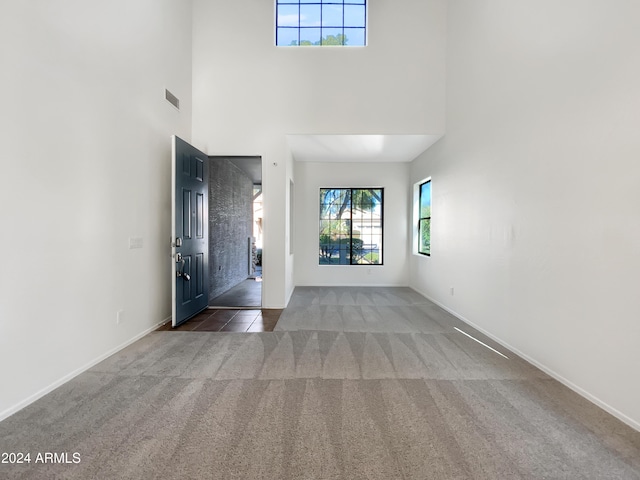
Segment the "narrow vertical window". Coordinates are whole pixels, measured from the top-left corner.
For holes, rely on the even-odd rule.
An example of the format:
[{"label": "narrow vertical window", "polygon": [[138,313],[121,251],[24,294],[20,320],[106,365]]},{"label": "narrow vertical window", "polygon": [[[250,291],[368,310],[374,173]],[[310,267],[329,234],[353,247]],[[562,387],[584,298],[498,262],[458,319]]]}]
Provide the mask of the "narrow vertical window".
[{"label": "narrow vertical window", "polygon": [[418,247],[418,253],[430,256],[431,250],[430,234],[431,220],[431,179],[419,185],[419,202]]},{"label": "narrow vertical window", "polygon": [[367,5],[365,0],[276,0],[276,46],[366,46]]}]

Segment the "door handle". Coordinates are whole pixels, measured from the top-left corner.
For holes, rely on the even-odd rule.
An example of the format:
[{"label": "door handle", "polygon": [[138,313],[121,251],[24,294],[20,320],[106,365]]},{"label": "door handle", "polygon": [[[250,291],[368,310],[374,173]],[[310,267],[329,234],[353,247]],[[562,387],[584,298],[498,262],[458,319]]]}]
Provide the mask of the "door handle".
[{"label": "door handle", "polygon": [[176,277],[179,278],[181,277],[188,281],[190,280],[190,275],[186,273],[184,273],[183,268],[184,270],[185,261],[181,254],[177,252],[176,257],[176,263],[180,263],[180,267],[176,269]]}]

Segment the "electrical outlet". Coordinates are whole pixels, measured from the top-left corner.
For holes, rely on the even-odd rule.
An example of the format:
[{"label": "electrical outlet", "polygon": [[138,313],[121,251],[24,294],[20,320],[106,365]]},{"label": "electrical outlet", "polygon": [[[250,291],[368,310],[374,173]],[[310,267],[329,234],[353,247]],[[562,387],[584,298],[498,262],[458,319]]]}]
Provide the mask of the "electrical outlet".
[{"label": "electrical outlet", "polygon": [[454,294],[454,287],[450,287],[450,295],[453,296]]},{"label": "electrical outlet", "polygon": [[117,312],[116,321],[118,325],[125,321],[124,312],[124,310],[120,310]]}]

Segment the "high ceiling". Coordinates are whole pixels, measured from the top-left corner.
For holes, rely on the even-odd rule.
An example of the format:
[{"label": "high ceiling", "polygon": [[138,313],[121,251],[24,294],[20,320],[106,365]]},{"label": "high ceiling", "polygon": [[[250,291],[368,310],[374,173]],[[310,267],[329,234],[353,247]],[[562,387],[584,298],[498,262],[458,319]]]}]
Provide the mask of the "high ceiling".
[{"label": "high ceiling", "polygon": [[[443,135],[287,135],[287,140],[292,153],[295,160],[303,162],[409,162],[413,160],[440,139]],[[255,184],[262,184],[262,171],[261,158],[257,156],[222,156],[217,158],[226,158],[247,174]]]},{"label": "high ceiling", "polygon": [[409,162],[413,160],[440,139],[443,135],[287,135],[289,146],[296,161],[309,162]]}]

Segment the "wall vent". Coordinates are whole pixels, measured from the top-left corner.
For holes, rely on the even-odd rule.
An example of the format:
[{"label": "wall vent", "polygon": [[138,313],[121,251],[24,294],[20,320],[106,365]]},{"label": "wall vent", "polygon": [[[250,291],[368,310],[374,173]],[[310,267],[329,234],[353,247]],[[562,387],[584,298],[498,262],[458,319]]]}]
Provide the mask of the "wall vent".
[{"label": "wall vent", "polygon": [[170,90],[165,89],[165,99],[170,103],[177,109],[180,110],[180,105],[179,107],[180,102],[178,98],[169,91]]}]

